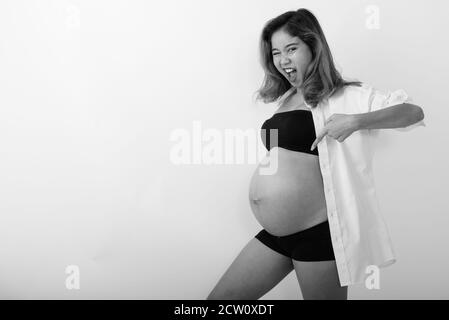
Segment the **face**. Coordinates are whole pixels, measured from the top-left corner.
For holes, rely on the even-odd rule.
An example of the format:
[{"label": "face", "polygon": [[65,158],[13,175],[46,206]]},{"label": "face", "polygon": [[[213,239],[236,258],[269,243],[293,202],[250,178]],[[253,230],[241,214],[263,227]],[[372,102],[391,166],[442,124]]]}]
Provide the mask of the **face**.
[{"label": "face", "polygon": [[[283,30],[279,30],[273,33],[271,40],[273,63],[279,72],[286,77],[287,80],[295,87],[300,87],[302,84],[304,76],[308,66],[311,62],[312,56],[310,49],[299,37],[292,37]],[[289,68],[294,70],[293,72],[289,72]]]}]

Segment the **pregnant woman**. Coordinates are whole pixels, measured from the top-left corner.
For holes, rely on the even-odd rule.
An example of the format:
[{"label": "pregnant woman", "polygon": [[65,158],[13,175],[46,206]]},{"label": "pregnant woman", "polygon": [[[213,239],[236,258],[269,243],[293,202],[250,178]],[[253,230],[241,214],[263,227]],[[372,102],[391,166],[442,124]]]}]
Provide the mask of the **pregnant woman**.
[{"label": "pregnant woman", "polygon": [[[261,136],[268,153],[251,178],[249,193],[250,205],[255,217],[263,228],[243,249],[210,293],[207,299],[258,299],[270,290],[294,269],[304,299],[347,299],[347,286],[341,284],[332,241],[328,216],[330,209],[327,204],[325,190],[317,145],[325,135],[318,135],[314,117],[312,113],[313,108],[319,108],[318,104],[333,95],[338,96],[340,92],[357,92],[362,83],[344,81],[334,66],[327,43],[317,20],[309,10],[302,9],[288,12],[270,21],[264,28],[261,38],[261,52],[267,77],[263,89],[259,91],[261,97],[268,101],[272,98],[279,98],[279,107],[271,117],[262,124]],[[342,142],[355,131],[364,128],[353,114],[340,114],[326,132]],[[262,163],[277,161],[277,170],[270,174],[262,174],[260,168]],[[402,117],[411,119],[412,110],[418,119],[417,108],[409,108]],[[352,103],[347,99],[346,104]]]}]

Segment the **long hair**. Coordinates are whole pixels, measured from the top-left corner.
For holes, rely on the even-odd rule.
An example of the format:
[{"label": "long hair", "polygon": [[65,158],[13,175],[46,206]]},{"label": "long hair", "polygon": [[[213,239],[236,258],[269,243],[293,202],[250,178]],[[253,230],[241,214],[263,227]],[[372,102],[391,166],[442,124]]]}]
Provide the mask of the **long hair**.
[{"label": "long hair", "polygon": [[293,37],[298,37],[310,48],[312,55],[311,61],[304,75],[302,86],[304,99],[310,106],[315,107],[324,99],[328,98],[341,88],[348,85],[354,85],[361,86],[361,81],[347,81],[343,80],[340,74],[335,68],[331,52],[321,27],[317,19],[311,12],[306,9],[299,9],[299,10],[286,12],[273,19],[269,20],[265,25],[262,31],[259,44],[260,52],[260,61],[265,73],[264,81],[260,89],[256,91],[257,94],[256,99],[268,103],[275,101],[292,87],[288,80],[278,71],[273,62],[271,40],[272,34],[279,30],[283,30]]}]

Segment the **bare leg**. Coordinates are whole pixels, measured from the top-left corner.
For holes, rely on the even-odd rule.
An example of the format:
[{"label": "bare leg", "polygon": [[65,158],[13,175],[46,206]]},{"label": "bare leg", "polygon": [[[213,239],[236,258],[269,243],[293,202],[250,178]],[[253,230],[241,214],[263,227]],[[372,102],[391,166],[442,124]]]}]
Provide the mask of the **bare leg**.
[{"label": "bare leg", "polygon": [[329,300],[347,300],[347,286],[340,287],[336,264],[335,260],[327,261],[300,261],[292,260],[304,300],[320,300],[324,299]]},{"label": "bare leg", "polygon": [[207,300],[227,300],[231,299],[236,300],[256,300],[263,296],[275,286],[293,270],[293,265],[292,260],[288,257],[278,253],[265,245],[256,238],[252,238],[235,259],[223,275],[207,298]]}]

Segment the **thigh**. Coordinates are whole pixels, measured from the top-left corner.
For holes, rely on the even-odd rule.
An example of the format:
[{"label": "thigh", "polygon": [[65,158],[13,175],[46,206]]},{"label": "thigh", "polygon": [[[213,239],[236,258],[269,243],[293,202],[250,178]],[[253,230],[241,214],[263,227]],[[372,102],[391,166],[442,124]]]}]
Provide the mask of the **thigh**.
[{"label": "thigh", "polygon": [[336,263],[335,260],[321,261],[299,261],[293,260],[293,264],[304,300],[320,300],[324,299],[335,300],[347,300],[347,286],[340,287]]},{"label": "thigh", "polygon": [[212,291],[207,298],[208,300],[215,299],[256,300],[263,296],[275,286],[293,270],[293,264],[291,258],[283,255],[266,246],[256,238],[252,238],[242,250],[222,276]]}]

